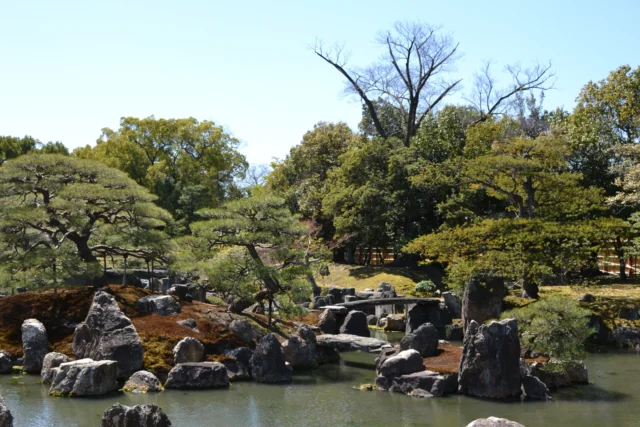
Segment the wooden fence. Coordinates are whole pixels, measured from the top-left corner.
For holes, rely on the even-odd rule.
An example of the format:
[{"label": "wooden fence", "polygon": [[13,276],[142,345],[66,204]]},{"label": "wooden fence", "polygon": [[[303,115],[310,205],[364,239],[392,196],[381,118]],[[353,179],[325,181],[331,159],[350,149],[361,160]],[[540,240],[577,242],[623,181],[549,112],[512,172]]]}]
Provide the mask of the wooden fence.
[{"label": "wooden fence", "polygon": [[[608,247],[606,248],[602,248],[598,254],[598,266],[601,271],[609,274],[618,275],[620,271],[620,266],[617,254],[613,247]],[[636,277],[640,274],[640,267],[638,264],[638,257],[633,256],[627,258],[625,264],[626,275],[631,278]]]}]

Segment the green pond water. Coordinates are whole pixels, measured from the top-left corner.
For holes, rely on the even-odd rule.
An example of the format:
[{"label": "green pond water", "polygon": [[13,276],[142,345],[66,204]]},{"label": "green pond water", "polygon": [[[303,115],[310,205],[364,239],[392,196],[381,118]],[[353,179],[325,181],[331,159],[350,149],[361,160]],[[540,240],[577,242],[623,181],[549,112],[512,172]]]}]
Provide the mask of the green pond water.
[{"label": "green pond water", "polygon": [[100,398],[66,398],[48,397],[46,386],[40,384],[37,376],[0,376],[0,392],[14,415],[16,427],[97,426],[104,410],[117,401],[126,405],[156,403],[167,413],[175,426],[195,427],[219,426],[464,426],[475,418],[498,416],[521,422],[528,427],[543,426],[640,426],[640,355],[633,353],[591,353],[586,360],[592,384],[556,391],[552,402],[527,402],[505,403],[475,399],[458,395],[433,399],[421,399],[386,392],[353,390],[353,386],[374,381],[373,356],[359,353],[343,354],[345,361],[340,365],[327,365],[305,374],[296,374],[292,385],[263,385],[252,383],[234,383],[229,389],[206,391],[167,391],[156,394],[139,395],[122,393]]}]

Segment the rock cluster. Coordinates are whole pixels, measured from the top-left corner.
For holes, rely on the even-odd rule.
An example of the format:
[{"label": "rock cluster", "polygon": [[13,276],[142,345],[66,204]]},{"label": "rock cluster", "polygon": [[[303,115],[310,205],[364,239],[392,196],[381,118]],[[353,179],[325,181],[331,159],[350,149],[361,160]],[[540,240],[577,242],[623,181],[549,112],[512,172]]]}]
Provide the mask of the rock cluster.
[{"label": "rock cluster", "polygon": [[167,416],[160,407],[154,404],[150,405],[138,405],[133,407],[129,407],[119,404],[115,404],[105,411],[101,420],[100,427],[171,427],[172,424]]}]

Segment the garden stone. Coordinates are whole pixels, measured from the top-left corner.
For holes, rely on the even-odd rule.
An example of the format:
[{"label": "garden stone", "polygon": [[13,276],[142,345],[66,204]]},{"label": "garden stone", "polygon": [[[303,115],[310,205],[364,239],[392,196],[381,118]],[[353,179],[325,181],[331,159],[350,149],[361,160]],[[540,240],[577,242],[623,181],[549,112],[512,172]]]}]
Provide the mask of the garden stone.
[{"label": "garden stone", "polygon": [[139,336],[131,321],[119,308],[113,296],[100,290],[95,295],[85,321],[77,326],[73,338],[73,354],[78,358],[89,358],[96,361],[107,360],[113,360],[117,362],[118,378],[126,378],[143,367],[143,347]]},{"label": "garden stone", "polygon": [[519,423],[502,418],[492,417],[484,419],[477,419],[466,426],[467,427],[526,427]]},{"label": "garden stone", "polygon": [[337,320],[335,314],[329,310],[325,310],[320,317],[318,322],[318,326],[324,334],[335,334],[337,331]]},{"label": "garden stone", "polygon": [[622,308],[619,313],[618,317],[622,319],[633,320],[638,320],[639,318],[638,308],[636,306],[630,305],[632,306],[627,306]]},{"label": "garden stone", "polygon": [[400,342],[400,348],[403,350],[413,349],[419,352],[422,357],[429,357],[436,356],[439,343],[438,332],[434,326],[430,323],[425,323],[418,328],[413,332],[405,335]]},{"label": "garden stone", "polygon": [[155,392],[159,392],[163,390],[163,388],[158,378],[150,372],[146,371],[138,371],[131,376],[125,384],[122,390],[126,392],[140,393]]},{"label": "garden stone", "polygon": [[196,363],[202,361],[204,354],[204,345],[197,339],[190,337],[186,337],[177,343],[173,349],[174,361],[175,364],[188,363]]},{"label": "garden stone", "polygon": [[432,395],[429,397],[440,397],[444,395],[446,391],[447,376],[434,372],[425,370],[393,378],[388,391],[409,394],[416,389],[420,389],[426,391]]},{"label": "garden stone", "polygon": [[388,342],[374,338],[357,336],[357,335],[343,334],[327,335],[321,335],[317,337],[317,346],[320,348],[332,348],[342,352],[355,351],[359,351],[375,353],[384,345],[389,345]]},{"label": "garden stone", "polygon": [[290,382],[292,378],[291,371],[287,368],[281,346],[276,336],[272,332],[263,337],[256,348],[250,362],[251,373],[253,378],[258,382],[267,383]]},{"label": "garden stone", "polygon": [[640,349],[640,330],[634,328],[626,327],[618,327],[613,330],[611,337],[611,341],[616,345],[620,347],[627,348],[633,348]]},{"label": "garden stone", "polygon": [[195,331],[196,332],[200,332],[197,328],[197,324],[195,320],[191,318],[183,320],[177,321],[177,324],[191,329]]},{"label": "garden stone", "polygon": [[228,375],[231,382],[238,381],[245,381],[251,379],[248,366],[242,363],[237,360],[226,359],[221,362],[227,370]]},{"label": "garden stone", "polygon": [[475,277],[469,280],[465,289],[462,306],[462,314],[463,326],[466,331],[471,320],[475,320],[479,324],[484,324],[487,320],[500,317],[503,298],[505,294],[504,278],[489,276],[484,277]]},{"label": "garden stone", "polygon": [[137,405],[133,407],[129,407],[118,404],[114,404],[104,412],[101,420],[100,427],[171,427],[172,424],[167,416],[160,407],[154,404],[148,405]]},{"label": "garden stone", "polygon": [[583,302],[590,303],[595,301],[595,297],[593,295],[589,294],[585,294],[578,298],[578,299],[579,302]]},{"label": "garden stone", "polygon": [[13,427],[13,418],[11,413],[1,395],[0,396],[0,427]]},{"label": "garden stone", "polygon": [[242,340],[245,344],[252,344],[255,337],[254,329],[250,322],[246,320],[242,319],[234,319],[229,326],[229,329]]},{"label": "garden stone", "polygon": [[42,370],[41,371],[41,379],[44,384],[50,384],[53,380],[54,373],[55,373],[53,369],[59,367],[62,363],[66,363],[70,361],[69,357],[61,353],[51,352],[44,357]]},{"label": "garden stone", "polygon": [[179,302],[169,295],[149,295],[139,299],[137,302],[137,308],[140,313],[147,314],[156,314],[162,316],[168,316],[182,312]]},{"label": "garden stone", "polygon": [[364,312],[358,311],[350,311],[347,315],[342,325],[339,329],[339,334],[345,334],[356,335],[364,337],[370,337],[370,332],[368,328],[367,316]]},{"label": "garden stone", "polygon": [[560,370],[545,370],[543,363],[533,363],[530,368],[531,375],[536,377],[542,381],[549,389],[554,389],[579,384],[588,384],[588,372],[585,366],[582,362],[569,362]]},{"label": "garden stone", "polygon": [[376,368],[376,373],[380,375],[380,368],[383,363],[389,358],[398,354],[399,350],[396,349],[390,345],[386,345],[381,347],[378,355],[375,360]]},{"label": "garden stone", "polygon": [[534,400],[550,400],[549,391],[545,383],[536,377],[531,375],[526,375],[522,377],[522,385],[527,398]]},{"label": "garden stone", "polygon": [[406,326],[405,321],[400,315],[393,315],[393,314],[386,317],[386,323],[384,327],[384,331],[397,331],[401,332],[405,331]]},{"label": "garden stone", "polygon": [[201,362],[199,363],[184,363],[176,365],[169,373],[168,378],[165,384],[165,388],[170,389],[206,389],[223,388],[229,386],[229,378],[227,370],[223,364],[216,362]]},{"label": "garden stone", "polygon": [[379,319],[377,325],[378,327],[383,328],[386,326],[387,322],[387,316],[386,316]]},{"label": "garden stone", "polygon": [[343,290],[340,288],[330,287],[328,290],[328,295],[331,295],[333,298],[333,304],[343,303]]},{"label": "garden stone", "polygon": [[225,352],[226,355],[233,358],[247,367],[250,365],[250,360],[253,355],[253,351],[246,347],[238,347],[238,348]]},{"label": "garden stone", "polygon": [[2,351],[0,351],[0,375],[9,374],[13,373],[12,372],[12,366],[13,366],[10,354],[6,352]]},{"label": "garden stone", "polygon": [[411,349],[399,352],[399,353],[386,359],[380,366],[380,374],[384,376],[398,376],[410,374],[424,370],[423,359],[416,350]]},{"label": "garden stone", "polygon": [[82,359],[61,364],[58,368],[53,368],[54,373],[53,380],[49,393],[50,395],[76,397],[102,395],[109,393],[118,389],[117,377],[118,369],[118,365],[116,361],[107,360],[95,361],[88,359]]},{"label": "garden stone", "polygon": [[378,320],[376,316],[374,315],[367,315],[367,321],[368,325],[372,326],[376,326],[378,322]]},{"label": "garden stone", "polygon": [[312,350],[310,346],[304,345],[299,337],[294,335],[292,336],[282,344],[282,352],[287,363],[294,367],[306,367],[311,365],[314,355],[314,349]]},{"label": "garden stone", "polygon": [[36,319],[28,319],[23,322],[21,329],[24,357],[23,366],[23,370],[30,374],[40,374],[42,370],[43,362],[45,356],[49,350],[47,335],[46,329],[42,323]]},{"label": "garden stone", "polygon": [[345,295],[344,298],[344,302],[348,303],[349,302],[357,301],[359,299],[354,295]]},{"label": "garden stone", "polygon": [[445,339],[449,341],[462,341],[464,336],[462,327],[458,325],[446,325],[445,328]]},{"label": "garden stone", "polygon": [[452,317],[452,318],[456,319],[460,319],[462,316],[462,302],[458,296],[450,292],[443,292],[442,296],[447,309]]}]

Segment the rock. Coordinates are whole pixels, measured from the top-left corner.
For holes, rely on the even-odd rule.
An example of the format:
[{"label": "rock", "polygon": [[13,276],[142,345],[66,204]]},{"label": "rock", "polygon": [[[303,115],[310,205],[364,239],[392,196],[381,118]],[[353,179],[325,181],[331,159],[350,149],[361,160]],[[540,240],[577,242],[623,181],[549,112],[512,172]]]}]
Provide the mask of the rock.
[{"label": "rock", "polygon": [[318,309],[328,305],[332,305],[334,304],[334,300],[332,295],[328,295],[326,296],[315,296],[313,301],[315,310],[316,309]]},{"label": "rock", "polygon": [[0,375],[9,374],[13,373],[12,372],[12,368],[13,364],[12,363],[11,356],[8,352],[0,351]]},{"label": "rock", "polygon": [[97,361],[104,360],[112,360],[117,361],[118,377],[125,378],[143,367],[143,347],[139,335],[129,318],[125,316],[118,306],[114,298],[106,292],[100,291],[95,294],[91,307],[84,322],[78,325],[75,331],[73,341],[73,354],[78,358],[89,358]]},{"label": "rock", "polygon": [[395,288],[391,284],[386,282],[382,282],[378,287],[377,291],[380,292],[393,292],[395,295]]},{"label": "rock", "polygon": [[310,346],[303,344],[301,339],[297,336],[292,336],[282,344],[282,352],[287,363],[294,367],[306,367],[310,366],[313,360],[315,349],[312,350]]},{"label": "rock", "polygon": [[370,337],[370,332],[368,328],[367,316],[364,312],[358,311],[350,311],[347,315],[342,325],[340,326],[339,331],[340,334],[348,334],[366,337]]},{"label": "rock", "polygon": [[436,356],[439,342],[438,336],[438,332],[434,326],[430,323],[425,323],[413,332],[405,335],[400,342],[400,347],[402,350],[415,349],[423,357],[429,357]]},{"label": "rock", "polygon": [[372,293],[376,291],[372,288],[365,288],[363,292],[368,293]]},{"label": "rock", "polygon": [[434,304],[407,304],[406,325],[406,333],[410,333],[414,331],[423,324],[430,323],[438,330],[438,335],[444,338],[444,332],[445,323],[441,317],[441,311],[439,306]]},{"label": "rock", "polygon": [[469,280],[465,289],[462,306],[462,314],[463,326],[466,331],[471,320],[475,320],[479,324],[483,324],[488,320],[492,318],[499,318],[501,313],[502,301],[505,294],[504,279],[499,277],[487,276],[476,277]]},{"label": "rock", "polygon": [[435,397],[434,395],[427,391],[423,389],[416,388],[411,391],[412,392],[406,393],[410,396],[420,398],[430,398]]},{"label": "rock", "polygon": [[323,306],[324,310],[328,310],[338,317],[343,316],[344,316],[348,313],[348,309],[347,308],[343,306],[331,305]]},{"label": "rock", "polygon": [[204,345],[197,339],[190,337],[186,337],[177,343],[173,349],[174,361],[175,364],[190,363],[197,363],[202,361],[204,354]]},{"label": "rock", "polygon": [[66,363],[70,361],[69,357],[61,353],[53,352],[46,354],[43,360],[43,366],[41,372],[41,379],[44,384],[51,384],[53,380],[54,373],[54,368],[59,367],[62,363]]},{"label": "rock", "polygon": [[386,316],[379,319],[377,325],[378,327],[383,328],[386,326],[387,322],[387,316]]},{"label": "rock", "polygon": [[342,288],[342,291],[343,297],[350,296],[356,296],[356,289],[354,288]]},{"label": "rock", "polygon": [[321,265],[318,270],[318,273],[322,276],[327,276],[331,273],[330,272],[328,265]]},{"label": "rock", "polygon": [[253,327],[249,321],[242,319],[234,319],[229,326],[229,329],[242,340],[245,344],[252,344],[254,340],[255,335]]},{"label": "rock", "polygon": [[171,427],[172,424],[167,416],[160,407],[154,404],[148,405],[138,405],[133,407],[129,407],[119,404],[115,404],[104,412],[101,422],[100,427]]},{"label": "rock", "polygon": [[371,326],[376,326],[378,322],[378,320],[376,316],[374,315],[367,315],[367,324]]},{"label": "rock", "polygon": [[517,322],[513,319],[506,319],[499,322],[494,321],[487,325],[480,325],[475,321],[471,321],[465,335],[463,353],[460,364],[459,377],[459,392],[477,397],[501,399],[519,396],[521,392],[520,361],[520,345],[517,327]]},{"label": "rock", "polygon": [[384,345],[389,345],[389,343],[375,338],[370,338],[346,334],[338,334],[336,335],[321,335],[317,337],[317,343],[318,347],[333,348],[341,352],[356,351],[371,352],[373,353],[378,351]]},{"label": "rock", "polygon": [[22,336],[22,342],[24,355],[23,370],[28,373],[33,374],[40,374],[42,370],[43,362],[45,356],[49,351],[47,335],[46,329],[42,323],[35,319],[26,319],[23,323],[21,328]]},{"label": "rock", "polygon": [[624,327],[618,327],[613,330],[611,337],[611,341],[616,345],[620,347],[627,348],[640,348],[640,330],[634,328]]},{"label": "rock", "polygon": [[291,371],[287,368],[285,358],[282,352],[282,348],[276,336],[272,332],[263,337],[256,348],[250,361],[250,365],[252,376],[256,382],[267,383],[290,382],[292,378]]},{"label": "rock", "polygon": [[536,377],[531,375],[522,376],[522,385],[525,393],[528,398],[534,400],[550,400],[549,391],[545,383]]},{"label": "rock", "polygon": [[307,325],[301,325],[298,329],[297,333],[300,338],[304,341],[306,345],[310,346],[314,351],[317,343],[317,339],[315,334],[311,327]]},{"label": "rock", "polygon": [[380,351],[378,355],[375,360],[376,368],[376,373],[380,375],[380,369],[382,365],[387,359],[396,355],[400,352],[390,345],[386,345],[381,347]]},{"label": "rock", "polygon": [[398,376],[415,373],[424,370],[423,359],[419,352],[412,349],[399,352],[399,353],[386,359],[380,366],[380,374],[384,376]]},{"label": "rock", "polygon": [[451,341],[462,341],[464,336],[462,327],[458,325],[446,325],[445,328],[445,339]]},{"label": "rock", "polygon": [[333,297],[333,304],[343,303],[343,290],[340,288],[330,287],[328,290],[328,295],[334,296]]},{"label": "rock", "polygon": [[324,334],[335,334],[337,331],[337,320],[335,314],[329,310],[325,310],[320,317],[317,325]]},{"label": "rock", "polygon": [[53,368],[54,373],[53,380],[49,393],[51,395],[75,397],[101,395],[109,393],[118,389],[117,377],[118,369],[118,362],[109,360],[94,361],[90,359],[82,359],[61,364],[58,368]]},{"label": "rock", "polygon": [[29,289],[25,287],[16,287],[16,293],[21,294],[19,293],[24,293],[29,291]]},{"label": "rock", "polygon": [[170,389],[206,389],[223,388],[229,386],[229,378],[227,370],[223,364],[216,362],[200,362],[198,363],[184,363],[176,365],[169,373],[168,378],[165,384],[165,388]]},{"label": "rock", "polygon": [[618,317],[622,319],[633,320],[638,320],[639,318],[638,308],[634,305],[630,305],[630,306],[623,307],[620,311],[618,315]]},{"label": "rock", "polygon": [[180,325],[191,329],[197,332],[199,332],[199,330],[197,328],[197,324],[195,320],[190,318],[190,319],[181,320],[176,322],[176,323]]},{"label": "rock", "polygon": [[13,427],[13,418],[11,413],[1,395],[0,396],[0,427]]},{"label": "rock", "polygon": [[405,320],[399,315],[393,315],[393,314],[386,317],[386,323],[384,327],[384,331],[398,331],[402,332],[406,330]]},{"label": "rock", "polygon": [[519,423],[502,418],[492,417],[484,419],[477,419],[466,426],[467,427],[526,427]]},{"label": "rock", "polygon": [[540,380],[546,385],[548,389],[554,389],[579,384],[588,384],[588,372],[585,366],[582,362],[569,362],[561,366],[556,366],[555,369],[545,369],[545,364],[539,363],[532,364],[530,368],[530,375],[537,377]]},{"label": "rock", "polygon": [[137,308],[140,313],[149,314],[157,314],[161,316],[168,316],[182,312],[179,302],[169,295],[149,295],[139,299],[137,302]]},{"label": "rock", "polygon": [[462,302],[458,296],[450,292],[444,292],[442,295],[446,307],[450,314],[452,318],[456,319],[460,319],[462,316]]},{"label": "rock", "polygon": [[400,376],[392,379],[389,391],[394,392],[409,394],[417,389],[427,391],[431,396],[428,397],[442,397],[447,391],[446,384],[448,380],[447,376],[435,372],[423,370],[415,373]]},{"label": "rock", "polygon": [[163,388],[158,378],[150,372],[146,371],[138,371],[131,376],[125,384],[122,390],[128,392],[138,393],[159,392],[163,390]]},{"label": "rock", "polygon": [[228,375],[231,382],[238,381],[246,381],[251,379],[251,377],[248,366],[242,363],[237,360],[226,359],[221,362],[227,370]]},{"label": "rock", "polygon": [[351,302],[356,301],[359,299],[354,295],[345,295],[344,298],[344,302]]},{"label": "rock", "polygon": [[250,365],[250,360],[253,355],[253,351],[246,347],[238,347],[238,348],[225,352],[226,355],[235,359],[247,367]]},{"label": "rock", "polygon": [[592,295],[587,293],[581,296],[577,299],[579,302],[583,302],[588,303],[595,302],[595,297]]}]

